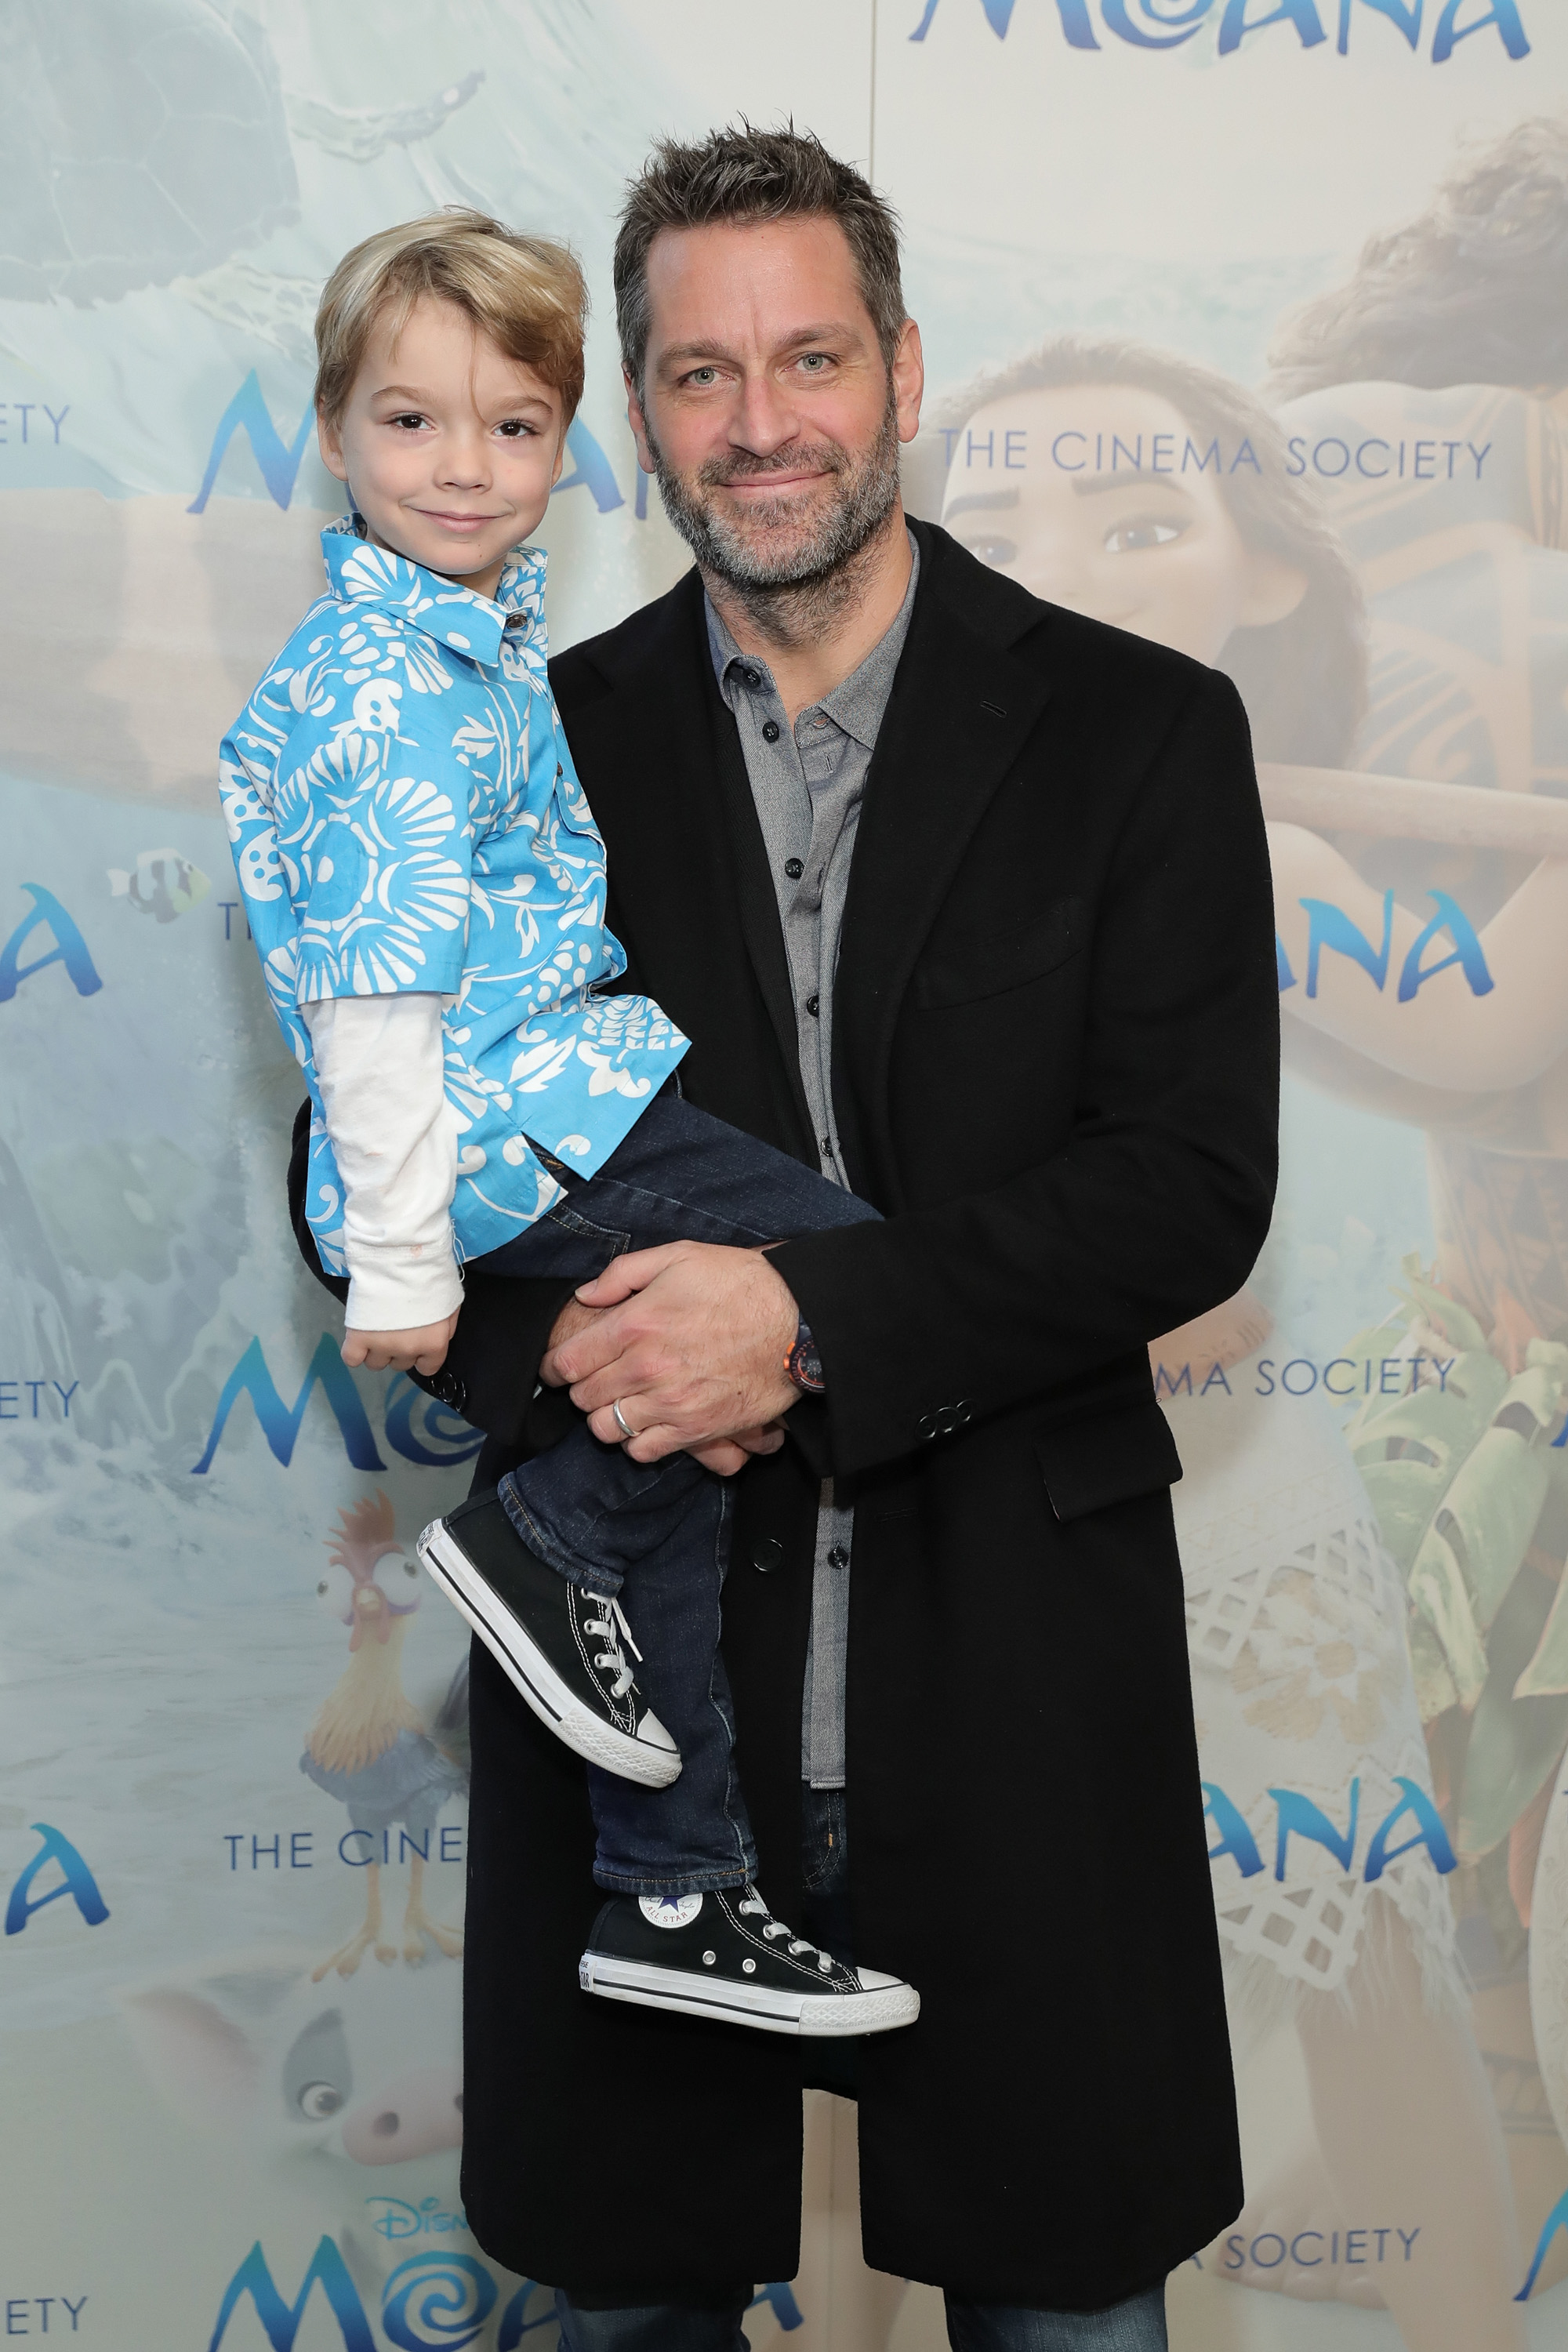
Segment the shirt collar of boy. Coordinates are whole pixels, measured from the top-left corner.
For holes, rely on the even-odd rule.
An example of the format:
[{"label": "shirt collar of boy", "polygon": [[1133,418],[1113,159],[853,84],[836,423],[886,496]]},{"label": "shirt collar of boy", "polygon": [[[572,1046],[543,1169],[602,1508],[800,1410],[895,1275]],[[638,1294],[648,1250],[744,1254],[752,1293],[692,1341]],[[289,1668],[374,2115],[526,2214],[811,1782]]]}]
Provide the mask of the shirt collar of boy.
[{"label": "shirt collar of boy", "polygon": [[376,608],[476,662],[493,667],[499,662],[502,637],[511,622],[513,635],[528,635],[542,615],[547,562],[545,550],[522,545],[510,551],[493,601],[431,572],[392,551],[373,545],[361,532],[356,516],[335,520],[321,535],[331,593],[345,603]]}]

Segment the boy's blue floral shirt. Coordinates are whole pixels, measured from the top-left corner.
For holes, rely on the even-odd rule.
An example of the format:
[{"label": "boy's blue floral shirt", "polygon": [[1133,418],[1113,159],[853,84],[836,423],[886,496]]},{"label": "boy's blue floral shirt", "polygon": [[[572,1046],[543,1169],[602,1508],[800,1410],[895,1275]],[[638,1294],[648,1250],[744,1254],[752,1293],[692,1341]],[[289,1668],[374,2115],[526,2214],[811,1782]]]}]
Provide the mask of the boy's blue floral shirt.
[{"label": "boy's blue floral shirt", "polygon": [[589,992],[626,971],[625,953],[605,925],[605,856],[554,708],[547,678],[543,551],[515,550],[491,602],[359,538],[347,517],[321,534],[330,590],[307,614],[222,744],[220,790],[244,903],[276,1015],[309,1081],[313,1108],[307,1213],[327,1270],[343,1273],[342,1184],[325,1128],[301,1003],[416,990],[445,996],[445,1078],[460,1138],[453,1215],[459,1260],[490,1250],[535,1221],[562,1193],[526,1138],[591,1175],[622,1139],[686,1050],[687,1041],[648,998]]}]

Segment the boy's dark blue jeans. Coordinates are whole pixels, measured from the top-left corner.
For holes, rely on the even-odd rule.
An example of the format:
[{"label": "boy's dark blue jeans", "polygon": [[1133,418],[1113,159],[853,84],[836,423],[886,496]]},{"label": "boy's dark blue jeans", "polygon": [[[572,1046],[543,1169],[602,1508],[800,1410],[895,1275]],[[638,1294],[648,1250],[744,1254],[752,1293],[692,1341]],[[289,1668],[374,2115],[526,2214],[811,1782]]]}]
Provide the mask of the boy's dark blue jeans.
[{"label": "boy's dark blue jeans", "polygon": [[[669,1789],[651,1791],[590,1765],[587,1771],[598,1843],[594,1876],[606,1889],[642,1895],[697,1893],[744,1884],[755,1872],[755,1849],[733,1762],[733,1715],[719,1643],[732,1507],[731,1486],[682,1453],[646,1465],[593,1438],[585,1424],[501,1480],[501,1500],[528,1547],[577,1586],[612,1598],[630,1574],[626,1612],[643,1659],[637,1683],[679,1747],[684,1769]],[[529,1231],[484,1257],[487,1273],[588,1282],[619,1255],[685,1239],[745,1248],[877,1218],[877,1211],[802,1164],[700,1111],[668,1087],[650,1101],[630,1133],[591,1180],[552,1162],[566,1195]]]}]

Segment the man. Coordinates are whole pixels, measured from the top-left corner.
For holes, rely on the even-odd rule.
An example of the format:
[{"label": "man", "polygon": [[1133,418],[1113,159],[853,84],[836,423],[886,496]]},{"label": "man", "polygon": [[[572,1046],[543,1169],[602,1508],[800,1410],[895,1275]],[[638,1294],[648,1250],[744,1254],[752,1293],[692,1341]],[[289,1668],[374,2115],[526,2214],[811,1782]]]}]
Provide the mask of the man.
[{"label": "man", "polygon": [[[802,2079],[858,2096],[863,2242],[869,2264],[942,2284],[961,2352],[1163,2346],[1164,2274],[1236,2213],[1241,2185],[1168,1489],[1180,1466],[1151,1391],[1145,1343],[1236,1290],[1265,1235],[1273,1177],[1278,1017],[1268,868],[1244,718],[1228,683],[1181,656],[1040,603],[901,511],[896,455],[919,421],[921,343],[902,307],[893,219],[864,181],[807,138],[745,131],[660,149],[631,193],[616,252],[618,313],[633,432],[698,565],[668,595],[552,666],[560,709],[609,856],[611,922],[644,989],[694,1038],[681,1082],[696,1103],[851,1184],[887,1219],[757,1254],[683,1244],[620,1260],[560,1322],[543,1365],[605,1441],[735,1463],[789,1436],[740,1477],[723,1638],[762,1877],[779,1915],[847,1957],[858,1945],[921,1989],[917,2026],[845,2047],[831,2074],[810,2045],[582,1998],[570,1980],[598,1904],[583,1768],[534,1720],[484,1650],[474,1653],[464,2200],[480,2242],[510,2266],[557,2284],[572,2352],[733,2352],[752,2282],[798,2265]],[[437,1392],[489,1430],[481,1485],[542,1435],[522,1418],[555,1297],[473,1281]],[[805,1324],[826,1385],[803,1400],[784,1365]]]}]

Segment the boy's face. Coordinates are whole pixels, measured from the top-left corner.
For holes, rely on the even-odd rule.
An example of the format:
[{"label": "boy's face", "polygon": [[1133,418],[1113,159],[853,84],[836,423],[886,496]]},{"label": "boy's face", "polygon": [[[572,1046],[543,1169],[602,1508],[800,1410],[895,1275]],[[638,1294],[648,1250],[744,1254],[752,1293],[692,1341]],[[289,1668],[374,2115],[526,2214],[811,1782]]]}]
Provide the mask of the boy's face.
[{"label": "boy's face", "polygon": [[977,411],[952,440],[942,521],[980,560],[1009,573],[1036,594],[1213,664],[1237,627],[1268,625],[1292,612],[1306,590],[1305,574],[1273,555],[1247,548],[1231,515],[1219,482],[1239,456],[1235,438],[1223,442],[1216,460],[1168,399],[1141,386],[1109,384],[1043,389],[994,401]]},{"label": "boy's face", "polygon": [[349,488],[373,541],[485,595],[494,595],[507,551],[537,528],[562,468],[564,436],[562,395],[526,364],[510,358],[459,310],[437,299],[421,298],[394,339],[388,320],[374,329],[343,412],[335,422],[317,421],[323,462]]}]

